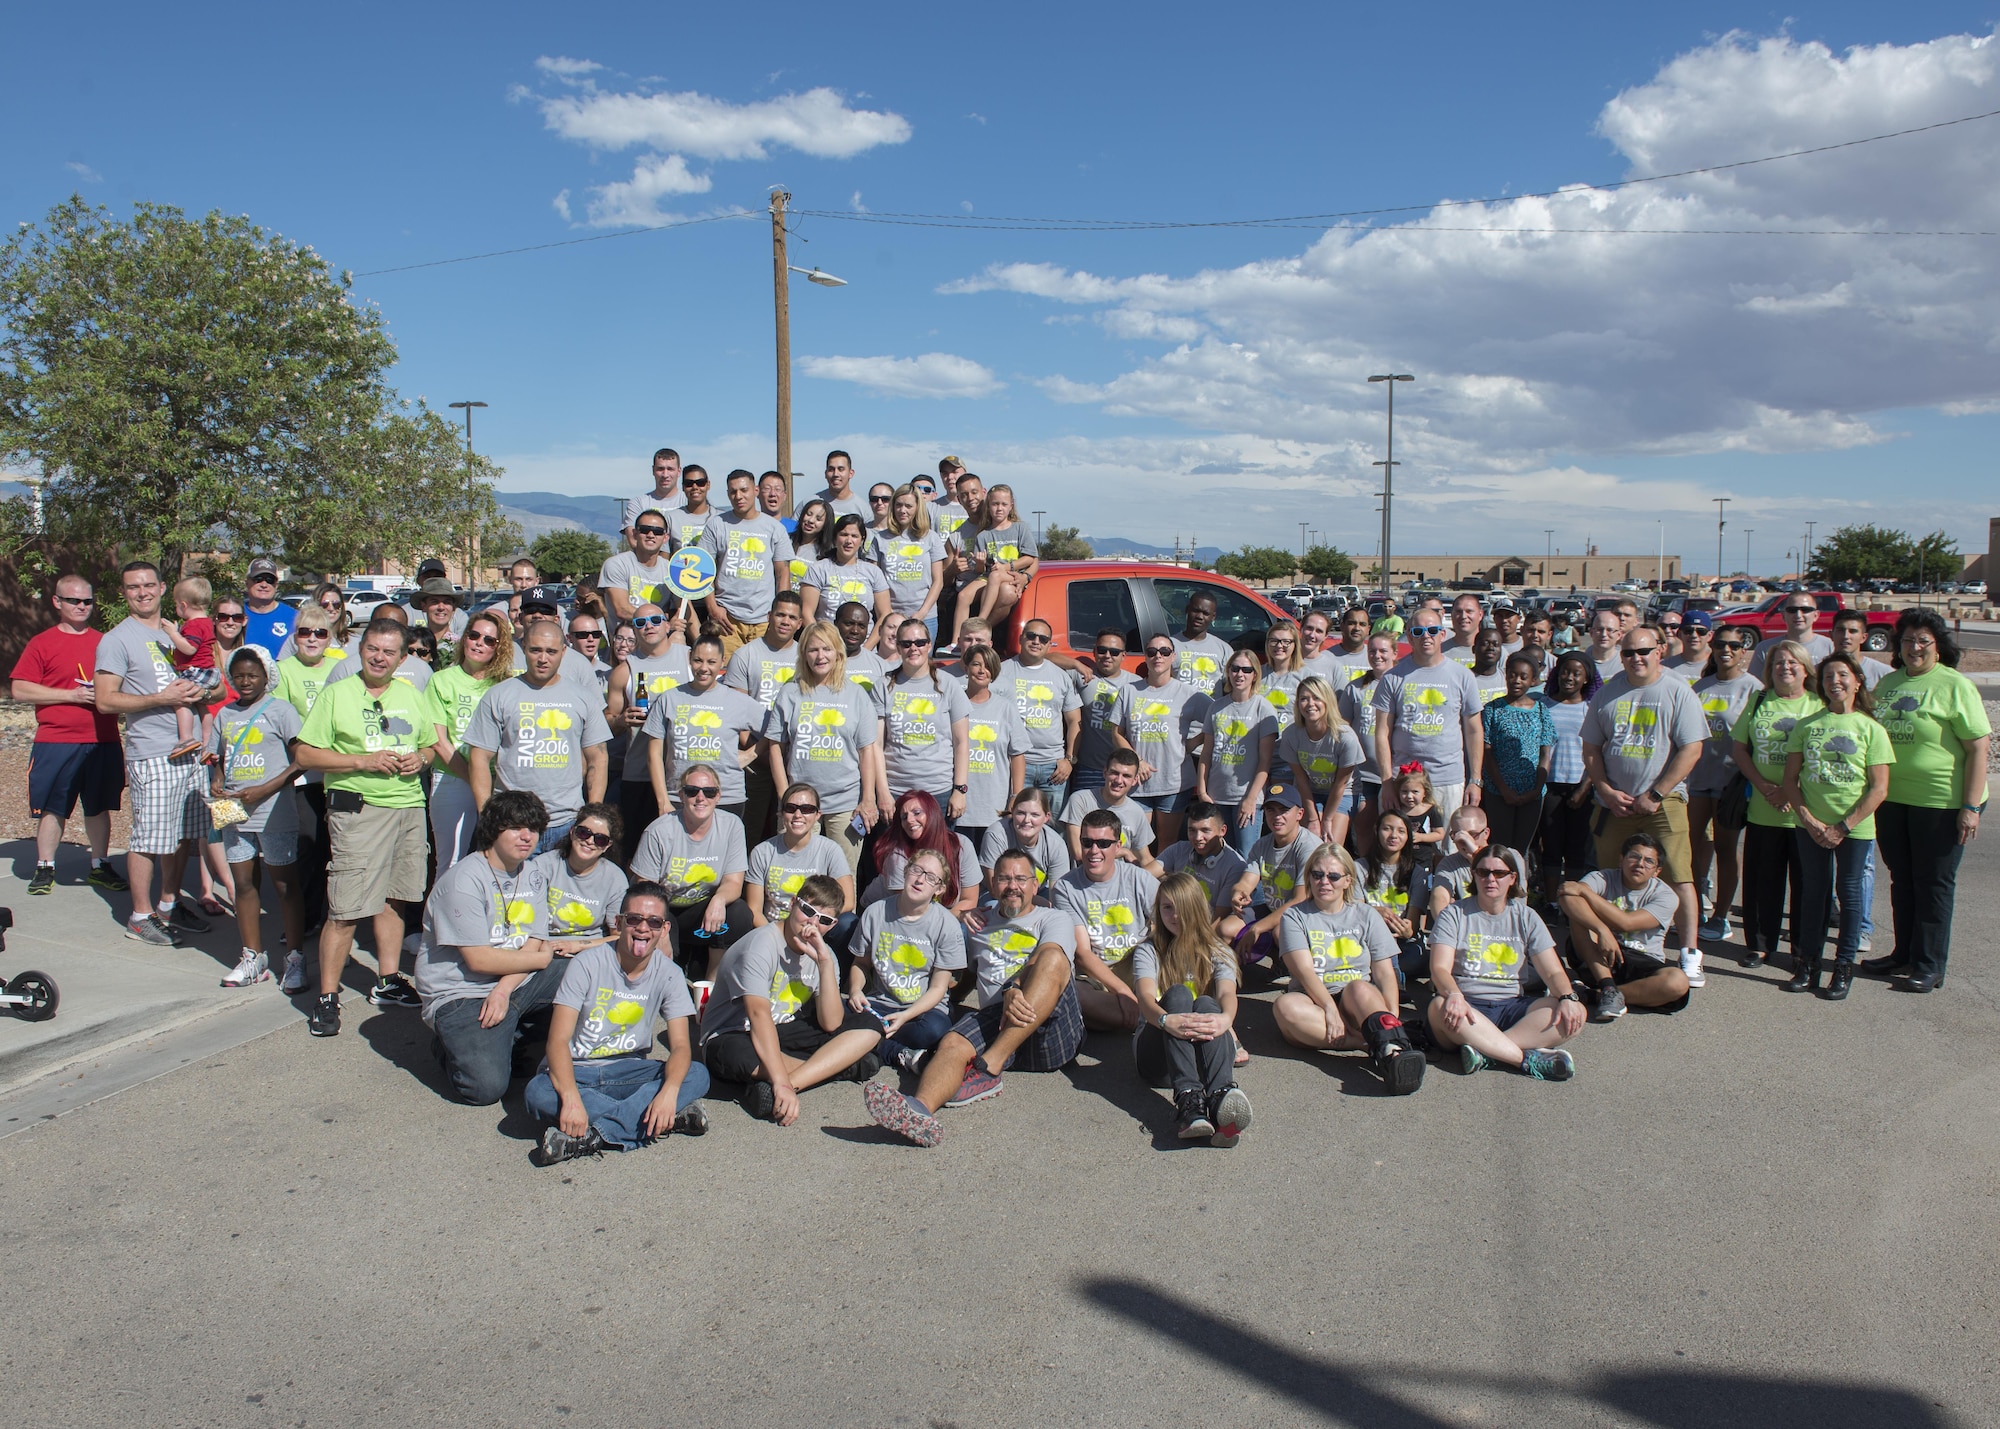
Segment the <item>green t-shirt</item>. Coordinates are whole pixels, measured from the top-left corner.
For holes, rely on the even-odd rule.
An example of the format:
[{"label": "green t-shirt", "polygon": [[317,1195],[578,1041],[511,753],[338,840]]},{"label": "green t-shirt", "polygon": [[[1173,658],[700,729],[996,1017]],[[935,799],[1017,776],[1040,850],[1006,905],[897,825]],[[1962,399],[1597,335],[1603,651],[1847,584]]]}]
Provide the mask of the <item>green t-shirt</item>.
[{"label": "green t-shirt", "polygon": [[[363,754],[382,750],[415,751],[435,743],[435,727],[443,722],[428,694],[403,680],[393,678],[379,695],[368,690],[362,677],[328,684],[306,717],[299,735],[300,743],[345,754]],[[422,808],[426,801],[420,774],[407,776],[362,772],[326,773],[327,789],[359,793],[368,804],[393,808]]]},{"label": "green t-shirt", "polygon": [[1963,792],[1964,740],[1988,736],[1992,730],[1978,689],[1959,671],[1940,665],[1918,677],[1898,668],[1882,679],[1874,691],[1875,711],[1895,752],[1887,796],[1890,801],[1914,807],[1955,808],[1964,802],[1984,803],[1986,790]]},{"label": "green t-shirt", "polygon": [[[1732,741],[1749,747],[1755,766],[1765,779],[1775,784],[1783,784],[1787,742],[1798,723],[1824,707],[1818,696],[1808,693],[1787,699],[1766,692],[1736,723],[1731,732]],[[1762,827],[1796,828],[1795,816],[1777,811],[1758,789],[1753,787],[1749,804],[1748,821]]]},{"label": "green t-shirt", "polygon": [[[435,707],[436,725],[444,730],[446,737],[462,758],[465,753],[465,732],[484,695],[497,682],[473,675],[455,664],[438,672],[427,685],[425,691]],[[440,765],[440,772],[446,777],[454,777]]]},{"label": "green t-shirt", "polygon": [[[1836,823],[1847,817],[1866,792],[1869,766],[1896,763],[1896,756],[1885,730],[1870,716],[1858,713],[1841,714],[1825,709],[1798,722],[1786,740],[1786,752],[1803,754],[1799,785],[1808,808],[1823,823]],[[1850,837],[1873,840],[1875,831],[1873,814],[1850,827]]]},{"label": "green t-shirt", "polygon": [[274,693],[292,705],[302,717],[308,714],[326,685],[340,669],[345,656],[342,650],[330,649],[319,665],[307,667],[294,656],[289,656],[277,663],[277,682]]}]

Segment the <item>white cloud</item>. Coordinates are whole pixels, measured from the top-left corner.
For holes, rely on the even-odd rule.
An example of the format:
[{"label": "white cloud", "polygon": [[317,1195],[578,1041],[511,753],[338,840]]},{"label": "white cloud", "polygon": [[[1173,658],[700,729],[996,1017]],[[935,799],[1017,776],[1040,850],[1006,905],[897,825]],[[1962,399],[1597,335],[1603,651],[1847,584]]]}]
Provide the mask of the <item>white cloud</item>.
[{"label": "white cloud", "polygon": [[592,74],[601,71],[604,67],[596,62],[563,57],[542,56],[535,61],[535,67],[544,73],[560,80],[568,82],[582,81]]},{"label": "white cloud", "polygon": [[88,164],[80,161],[66,161],[65,166],[86,183],[102,183],[102,175]]},{"label": "white cloud", "polygon": [[569,196],[569,189],[562,189],[552,200],[552,207],[566,223],[572,220],[572,214],[568,200]]},{"label": "white cloud", "polygon": [[1005,388],[989,368],[967,358],[951,354],[932,352],[914,358],[829,356],[804,358],[801,365],[810,377],[856,383],[884,395],[931,398],[985,398]]},{"label": "white cloud", "polygon": [[663,197],[708,192],[713,184],[709,175],[691,173],[680,154],[641,156],[631,179],[595,188],[588,209],[588,221],[595,226],[640,225],[655,226],[676,222],[683,216],[661,210],[657,203]]}]

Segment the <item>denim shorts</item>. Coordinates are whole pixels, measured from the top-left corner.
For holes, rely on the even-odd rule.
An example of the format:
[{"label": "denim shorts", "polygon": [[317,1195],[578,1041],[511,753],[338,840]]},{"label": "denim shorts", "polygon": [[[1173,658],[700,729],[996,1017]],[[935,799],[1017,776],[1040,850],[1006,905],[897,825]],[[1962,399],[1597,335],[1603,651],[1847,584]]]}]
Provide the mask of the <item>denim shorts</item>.
[{"label": "denim shorts", "polygon": [[1183,813],[1193,800],[1194,790],[1190,788],[1173,793],[1154,795],[1132,794],[1132,801],[1156,813]]},{"label": "denim shorts", "polygon": [[253,832],[244,832],[239,825],[230,825],[219,831],[226,861],[231,865],[247,863],[260,857],[267,866],[286,867],[296,862],[298,831],[295,823],[289,826]]},{"label": "denim shorts", "polygon": [[1490,1021],[1499,1030],[1506,1031],[1519,1022],[1539,999],[1533,996],[1519,995],[1508,997],[1476,997],[1468,995],[1466,999],[1469,1005]]}]

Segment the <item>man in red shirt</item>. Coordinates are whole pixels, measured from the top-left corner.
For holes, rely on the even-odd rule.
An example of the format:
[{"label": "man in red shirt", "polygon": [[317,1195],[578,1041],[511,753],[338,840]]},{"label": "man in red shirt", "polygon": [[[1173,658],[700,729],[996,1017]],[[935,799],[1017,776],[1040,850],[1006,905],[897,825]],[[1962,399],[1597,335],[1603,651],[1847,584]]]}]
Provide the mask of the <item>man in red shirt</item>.
[{"label": "man in red shirt", "polygon": [[52,602],[58,623],[32,637],[11,673],[13,698],[36,705],[37,729],[31,753],[29,782],[31,813],[37,820],[37,865],[27,891],[46,895],[55,884],[54,860],[66,821],[81,798],[92,861],[89,883],[111,891],[125,891],[127,883],[108,863],[109,815],[121,807],[125,778],[117,716],[98,710],[92,681],[100,633],[90,625],[96,604],[91,584],[78,574],[60,576]]}]

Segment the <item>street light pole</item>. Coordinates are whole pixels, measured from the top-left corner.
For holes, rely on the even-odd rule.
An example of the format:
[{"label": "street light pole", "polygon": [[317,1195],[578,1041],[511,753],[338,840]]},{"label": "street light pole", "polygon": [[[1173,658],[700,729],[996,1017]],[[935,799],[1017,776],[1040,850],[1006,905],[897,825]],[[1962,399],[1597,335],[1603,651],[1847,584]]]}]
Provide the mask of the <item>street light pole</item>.
[{"label": "street light pole", "polygon": [[472,501],[475,479],[473,470],[472,419],[473,409],[488,407],[485,401],[460,401],[447,404],[451,408],[464,410],[465,426],[468,514],[471,523],[467,535],[466,589],[469,595],[477,586],[479,523]]},{"label": "street light pole", "polygon": [[1724,509],[1732,498],[1713,498],[1714,502],[1718,505],[1718,548],[1716,579],[1719,584],[1722,575],[1724,526]]},{"label": "street light pole", "polygon": [[1045,510],[1036,510],[1032,511],[1036,521],[1036,544],[1038,553],[1042,543],[1042,519],[1045,514]]},{"label": "street light pole", "polygon": [[1549,584],[1549,567],[1552,561],[1552,550],[1553,528],[1545,528],[1545,559],[1542,569],[1539,585],[1545,587]]},{"label": "street light pole", "polygon": [[1804,559],[1802,563],[1806,566],[1810,566],[1812,558],[1813,528],[1817,523],[1816,521],[1807,521],[1804,546]]},{"label": "street light pole", "polygon": [[[1664,552],[1664,521],[1656,518],[1659,529],[1659,543],[1656,558],[1656,573],[1655,590],[1661,589],[1663,582]],[[1720,560],[1718,566],[1718,579],[1720,579]]]},{"label": "street light pole", "polygon": [[1390,592],[1393,468],[1398,464],[1393,457],[1393,398],[1396,382],[1414,382],[1413,374],[1392,373],[1372,375],[1367,379],[1370,383],[1381,382],[1387,384],[1387,434],[1385,460],[1371,464],[1382,466],[1384,473],[1384,489],[1382,495],[1382,524],[1380,561],[1381,591],[1386,596]]},{"label": "street light pole", "polygon": [[1751,548],[1750,539],[1754,532],[1754,528],[1745,528],[1745,569],[1744,574],[1747,581],[1755,579],[1751,574]]},{"label": "street light pole", "polygon": [[827,287],[845,286],[847,281],[817,269],[791,268],[787,259],[786,205],[791,197],[790,193],[774,187],[769,205],[771,210],[776,342],[776,468],[784,480],[785,494],[782,514],[792,515],[794,496],[791,432],[791,369],[789,328],[789,273],[797,272],[816,285]]}]

